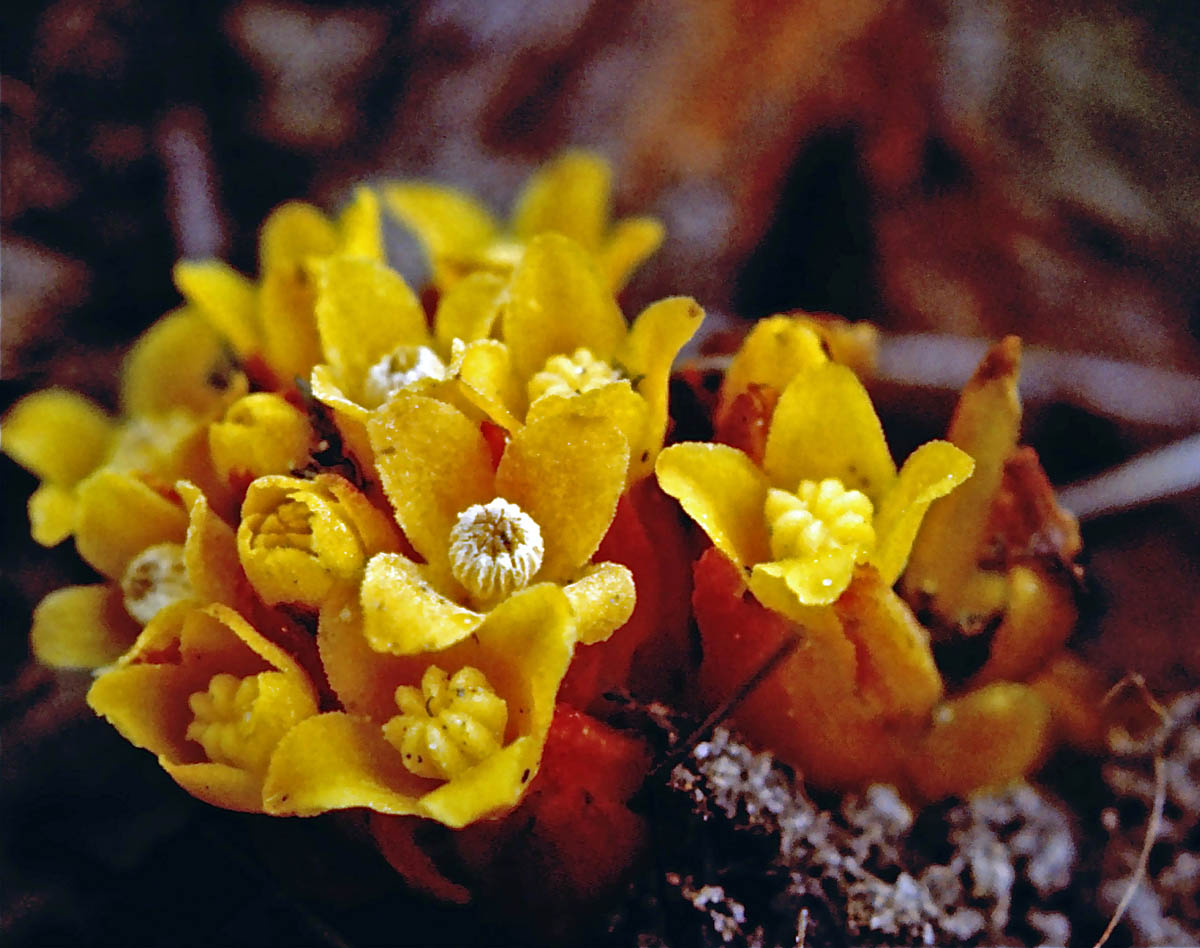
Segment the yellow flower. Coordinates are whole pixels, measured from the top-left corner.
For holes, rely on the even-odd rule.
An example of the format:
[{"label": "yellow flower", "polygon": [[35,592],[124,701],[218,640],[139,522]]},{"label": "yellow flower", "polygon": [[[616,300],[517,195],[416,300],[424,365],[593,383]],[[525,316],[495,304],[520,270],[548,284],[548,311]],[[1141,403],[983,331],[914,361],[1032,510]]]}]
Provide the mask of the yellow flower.
[{"label": "yellow flower", "polygon": [[314,314],[316,287],[312,271],[313,263],[337,254],[381,261],[384,257],[377,199],[369,189],[359,188],[337,220],[329,220],[318,208],[299,202],[287,202],[273,211],[262,227],[259,244],[259,280],[256,284],[220,261],[182,261],[175,266],[174,280],[183,297],[206,317],[248,367],[265,377],[259,380],[268,387],[286,387],[296,378],[307,379],[314,365],[322,361],[320,338]]},{"label": "yellow flower", "polygon": [[375,414],[368,427],[378,472],[404,534],[425,562],[417,563],[400,554],[379,554],[368,563],[361,590],[365,635],[375,650],[401,655],[438,651],[468,637],[484,622],[486,612],[523,587],[544,580],[563,586],[579,620],[579,639],[588,644],[605,638],[629,618],[635,599],[631,573],[616,563],[588,564],[613,519],[629,458],[622,435],[604,419],[557,414],[532,422],[513,433],[497,466],[478,426],[449,404],[402,391]]},{"label": "yellow flower", "polygon": [[156,754],[163,769],[190,794],[217,806],[251,812],[264,812],[262,786],[270,758],[281,738],[296,724],[318,712],[313,685],[292,657],[264,637],[231,608],[215,604],[200,608],[184,603],[160,612],[116,666],[99,677],[87,694],[90,707],[109,720],[127,740]]},{"label": "yellow flower", "polygon": [[427,816],[455,829],[483,818],[499,816],[514,807],[537,773],[554,710],[554,698],[570,661],[577,631],[568,599],[554,584],[542,583],[517,592],[484,617],[473,634],[437,652],[401,657],[377,654],[365,643],[363,613],[352,595],[330,601],[322,611],[318,635],[323,660],[335,689],[348,711],[322,714],[301,722],[281,742],[269,770],[263,797],[269,814],[309,816],[335,809],[366,807],[385,814]]},{"label": "yellow flower", "polygon": [[242,481],[273,474],[285,474],[304,467],[313,447],[313,431],[306,415],[277,393],[255,392],[241,398],[230,406],[221,420],[209,424],[207,432],[209,449],[216,474],[226,483]]},{"label": "yellow flower", "polygon": [[267,604],[296,603],[317,608],[338,584],[356,584],[370,555],[400,548],[400,540],[390,519],[343,477],[325,472],[310,480],[284,475],[269,475],[254,480],[247,490],[237,534],[237,552],[249,581]]},{"label": "yellow flower", "polygon": [[702,527],[719,550],[750,573],[748,585],[760,602],[789,616],[803,615],[805,607],[831,604],[847,588],[857,563],[874,565],[888,587],[894,584],[904,567],[922,517],[933,500],[948,493],[971,474],[972,458],[948,443],[934,440],[915,451],[897,474],[869,397],[850,369],[827,361],[799,371],[782,393],[771,422],[761,469],[740,451],[726,445],[687,443],[665,449],[657,465],[659,482]]},{"label": "yellow flower", "polygon": [[239,566],[233,530],[214,513],[206,497],[196,486],[183,480],[175,486],[184,503],[181,507],[126,474],[108,471],[90,477],[81,491],[81,528],[76,541],[91,558],[90,562],[112,579],[109,583],[66,587],[49,593],[35,609],[31,634],[32,649],[40,662],[57,667],[96,668],[113,662],[132,644],[140,629],[164,609],[182,602],[198,605],[216,603],[242,608],[247,584]]},{"label": "yellow flower", "polygon": [[676,355],[697,330],[703,318],[702,309],[690,298],[674,297],[652,304],[629,326],[587,252],[569,238],[546,233],[531,240],[506,289],[500,312],[500,334],[506,348],[498,354],[484,349],[482,342],[458,370],[465,396],[500,425],[509,429],[560,413],[608,418],[623,432],[630,451],[629,483],[650,473],[666,432],[669,372]]},{"label": "yellow flower", "polygon": [[596,257],[603,282],[613,293],[620,290],[634,270],[663,242],[663,226],[655,219],[644,217],[622,219],[610,226],[611,171],[605,160],[587,151],[573,150],[565,152],[532,176],[516,202],[510,227],[506,233],[487,210],[469,196],[455,190],[422,182],[399,182],[383,186],[382,193],[389,210],[416,234],[431,261],[434,284],[444,293],[463,277],[480,271],[505,275],[517,264],[531,239],[548,230],[570,237]]}]

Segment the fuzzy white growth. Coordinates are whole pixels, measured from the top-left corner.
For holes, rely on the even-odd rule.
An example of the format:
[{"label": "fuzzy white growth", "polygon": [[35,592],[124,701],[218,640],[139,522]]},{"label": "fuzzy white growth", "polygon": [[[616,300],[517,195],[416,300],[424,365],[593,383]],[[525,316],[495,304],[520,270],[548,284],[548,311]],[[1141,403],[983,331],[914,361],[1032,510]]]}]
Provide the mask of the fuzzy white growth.
[{"label": "fuzzy white growth", "polygon": [[369,368],[363,383],[363,402],[366,407],[374,408],[384,404],[392,394],[420,379],[429,378],[440,380],[446,377],[446,366],[433,350],[425,346],[399,346]]},{"label": "fuzzy white growth", "polygon": [[486,504],[475,504],[460,513],[458,521],[450,533],[449,556],[453,575],[479,604],[496,602],[528,584],[543,562],[544,545],[539,525],[517,505],[498,497]]},{"label": "fuzzy white growth", "polygon": [[162,543],[148,547],[130,561],[121,579],[121,587],[126,608],[130,615],[144,625],[150,621],[161,609],[175,602],[194,597],[194,592],[185,566],[183,545],[175,543]]}]

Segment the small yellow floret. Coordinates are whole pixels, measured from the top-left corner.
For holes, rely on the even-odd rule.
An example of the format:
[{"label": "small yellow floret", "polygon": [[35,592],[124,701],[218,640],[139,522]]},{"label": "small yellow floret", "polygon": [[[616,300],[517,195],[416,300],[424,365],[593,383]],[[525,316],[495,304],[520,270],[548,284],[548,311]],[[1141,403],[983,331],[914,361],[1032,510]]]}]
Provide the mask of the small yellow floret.
[{"label": "small yellow floret", "polygon": [[764,507],[765,516],[770,528],[770,545],[772,556],[777,560],[818,556],[831,548],[853,549],[856,559],[860,559],[874,547],[873,506],[869,498],[858,490],[849,490],[837,479],[827,478],[819,482],[804,480],[794,494],[777,489],[769,489]]},{"label": "small yellow floret", "polygon": [[383,725],[384,736],[401,754],[406,768],[418,776],[447,780],[452,779],[499,750],[503,743],[508,714],[507,704],[495,691],[483,673],[468,665],[450,677],[438,666],[430,666],[423,675],[420,688],[400,685],[395,692],[395,701],[401,713]]},{"label": "small yellow floret", "polygon": [[166,542],[148,547],[132,559],[126,568],[121,580],[121,585],[125,606],[130,615],[141,623],[146,624],[163,608],[176,602],[192,598],[194,591],[186,569],[183,544]]},{"label": "small yellow floret", "polygon": [[572,355],[558,354],[548,358],[542,370],[533,375],[528,384],[528,396],[531,403],[544,395],[553,394],[568,396],[594,390],[622,378],[623,374],[609,363],[597,358],[588,348],[578,348]]},{"label": "small yellow floret", "polygon": [[363,403],[365,407],[375,408],[383,404],[393,393],[421,379],[428,378],[443,380],[446,376],[446,366],[434,351],[427,346],[411,345],[400,345],[369,368],[363,382]]},{"label": "small yellow floret", "polygon": [[526,586],[542,565],[545,547],[539,525],[516,504],[498,497],[486,504],[475,504],[460,513],[458,521],[451,531],[448,551],[453,575],[476,600],[482,603],[495,602]]},{"label": "small yellow floret", "polygon": [[289,712],[289,704],[272,699],[271,693],[288,686],[283,672],[271,671],[244,678],[221,672],[213,676],[206,691],[192,694],[187,702],[195,718],[187,727],[186,738],[200,743],[210,761],[225,764],[260,775],[265,774],[272,752],[284,734],[301,716]]}]

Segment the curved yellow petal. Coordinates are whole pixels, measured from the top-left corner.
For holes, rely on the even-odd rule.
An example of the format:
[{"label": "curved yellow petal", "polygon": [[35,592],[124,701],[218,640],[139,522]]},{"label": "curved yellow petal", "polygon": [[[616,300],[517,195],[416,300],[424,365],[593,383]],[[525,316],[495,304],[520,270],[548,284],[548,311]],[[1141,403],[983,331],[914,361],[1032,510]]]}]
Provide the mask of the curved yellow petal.
[{"label": "curved yellow petal", "polygon": [[975,464],[969,455],[945,441],[932,441],[921,446],[905,461],[893,486],[883,497],[877,507],[874,520],[877,542],[869,561],[876,566],[886,586],[892,586],[903,571],[922,520],[931,503],[949,493],[971,476]]},{"label": "curved yellow petal", "polygon": [[336,223],[338,233],[340,254],[377,261],[384,261],[385,252],[379,202],[374,192],[366,186],[357,186],[354,191],[351,199],[339,213]]},{"label": "curved yellow petal", "polygon": [[434,569],[437,577],[449,574],[448,555],[449,535],[461,512],[475,503],[486,503],[494,497],[491,452],[479,429],[457,409],[438,401],[401,391],[375,413],[367,427],[383,488],[409,541]]},{"label": "curved yellow petal", "polygon": [[614,293],[620,293],[635,270],[660,247],[665,237],[665,228],[658,219],[647,217],[635,217],[621,220],[615,223],[598,253],[598,264]]},{"label": "curved yellow petal", "polygon": [[531,175],[518,198],[513,213],[513,230],[518,239],[529,240],[545,231],[553,231],[569,237],[591,252],[599,251],[610,213],[611,170],[607,162],[596,154],[581,150],[569,150],[540,168]]},{"label": "curved yellow petal", "polygon": [[362,384],[370,367],[401,345],[429,346],[430,338],[425,313],[416,295],[399,274],[377,260],[338,255],[324,260],[317,268],[317,291],[315,314],[325,360],[332,369],[334,377],[351,398],[362,403]]},{"label": "curved yellow petal", "polygon": [[778,315],[759,320],[747,334],[729,366],[721,389],[718,416],[727,411],[737,397],[752,385],[767,386],[781,394],[799,370],[816,366],[828,360],[816,328],[807,321],[784,315]]},{"label": "curved yellow petal", "polygon": [[233,478],[252,478],[272,474],[286,474],[303,467],[308,460],[314,436],[308,417],[282,396],[273,392],[255,392],[244,396],[229,407],[221,420],[209,424],[208,443],[214,469],[219,477],[227,481]]},{"label": "curved yellow petal", "polygon": [[259,234],[259,270],[263,276],[272,271],[291,271],[288,276],[294,276],[308,258],[328,256],[338,251],[339,237],[334,224],[314,205],[291,200],[275,208],[264,222]]},{"label": "curved yellow petal", "polygon": [[155,415],[185,409],[201,416],[215,414],[233,398],[245,391],[245,380],[234,366],[231,355],[219,333],[198,310],[183,308],[164,316],[142,335],[126,357],[122,371],[121,402],[126,413],[133,415]]},{"label": "curved yellow petal", "polygon": [[225,338],[239,356],[244,358],[257,351],[261,344],[261,330],[259,325],[257,290],[254,283],[220,260],[191,261],[181,259],[172,270],[174,283],[188,304],[202,313],[217,332]]},{"label": "curved yellow petal", "polygon": [[[463,398],[497,424],[512,432],[521,425],[520,417],[525,396],[512,370],[510,353],[503,343],[490,339],[478,339],[464,345],[456,355],[449,368],[450,376],[458,380]],[[470,277],[459,284],[468,282]]]},{"label": "curved yellow petal", "polygon": [[68,486],[73,485],[100,465],[109,450],[115,429],[114,423],[101,408],[78,394],[59,388],[50,388],[26,396],[14,404],[0,424],[0,448],[18,463],[43,481]]},{"label": "curved yellow petal", "polygon": [[92,710],[109,721],[126,740],[163,758],[179,762],[198,762],[204,758],[200,746],[187,741],[185,734],[192,717],[187,701],[188,696],[206,686],[208,677],[204,671],[175,664],[138,663],[119,666],[106,672],[95,680],[88,692],[87,701]]},{"label": "curved yellow petal", "polygon": [[774,412],[764,454],[764,467],[773,485],[794,491],[801,481],[837,478],[848,489],[859,489],[876,503],[891,488],[896,472],[880,423],[865,389],[849,367],[826,362],[800,369],[784,389]]},{"label": "curved yellow petal", "polygon": [[[633,390],[628,380],[622,379],[579,394],[563,395],[553,393],[541,396],[530,405],[526,417],[526,425],[533,424],[547,418],[564,414],[591,418],[606,419],[621,432],[628,447],[631,462],[626,477],[627,483],[635,480],[633,459],[635,450],[638,458],[649,453],[647,430],[650,423],[648,416],[650,407],[644,399]],[[643,461],[636,469],[643,471],[648,469]]]},{"label": "curved yellow petal", "polygon": [[843,547],[831,547],[822,550],[820,555],[754,564],[749,583],[751,590],[757,593],[761,576],[769,576],[775,579],[782,579],[799,604],[807,606],[827,605],[835,601],[846,589],[853,574],[855,562],[854,551]]},{"label": "curved yellow petal", "polygon": [[742,452],[722,444],[688,442],[668,447],[660,454],[656,464],[656,474],[663,491],[677,499],[685,511],[705,532],[717,548],[739,566],[745,567],[769,559],[770,555],[763,509],[769,484],[763,472]]},{"label": "curved yellow petal", "polygon": [[74,531],[77,505],[74,490],[56,483],[44,483],[31,494],[28,503],[31,538],[42,546],[52,547],[68,538]]},{"label": "curved yellow petal", "polygon": [[520,506],[540,527],[546,551],[537,577],[557,582],[570,579],[595,551],[615,516],[616,504],[624,488],[629,452],[623,435],[607,420],[564,413],[547,416],[525,426],[513,434],[495,473],[496,494]]},{"label": "curved yellow petal", "polygon": [[132,645],[138,634],[139,626],[125,610],[119,588],[111,584],[62,587],[48,594],[34,610],[31,633],[31,645],[34,656],[43,664],[60,668],[98,668],[114,661]]},{"label": "curved yellow petal", "polygon": [[322,361],[320,338],[314,314],[316,295],[314,280],[301,264],[289,267],[280,267],[264,271],[261,279],[259,301],[263,340],[262,354],[280,386],[288,386],[297,378],[307,378],[313,366]]},{"label": "curved yellow petal", "polygon": [[626,323],[607,285],[597,271],[593,259],[576,243],[558,234],[546,233],[532,239],[513,274],[502,322],[503,339],[510,348],[518,378],[527,379],[542,368],[550,356],[585,348],[601,360],[610,360],[619,350],[627,331]]},{"label": "curved yellow petal", "polygon": [[309,382],[313,397],[333,410],[335,423],[343,439],[343,449],[360,463],[368,467],[372,464],[373,455],[370,445],[366,427],[372,412],[349,397],[342,389],[328,365],[318,364],[313,367]]},{"label": "curved yellow petal", "polygon": [[381,188],[387,210],[413,232],[424,247],[433,270],[434,282],[444,289],[458,272],[452,263],[476,254],[497,236],[498,226],[491,214],[478,202],[459,191],[421,182],[395,182]]},{"label": "curved yellow petal", "polygon": [[582,644],[589,645],[604,640],[628,621],[636,604],[636,589],[632,573],[626,566],[612,562],[603,562],[589,567],[581,578],[564,586],[564,591],[575,615],[578,628],[578,639]]},{"label": "curved yellow petal", "polygon": [[374,650],[395,655],[413,655],[445,649],[473,633],[483,621],[484,616],[458,605],[434,590],[418,565],[402,555],[385,553],[373,557],[367,566],[360,593],[364,637]]},{"label": "curved yellow petal", "polygon": [[241,605],[247,583],[238,558],[235,534],[232,528],[214,512],[205,495],[195,484],[181,480],[176,486],[188,512],[188,526],[184,544],[184,560],[190,582],[198,600],[203,604],[214,602],[236,608]]},{"label": "curved yellow petal", "polygon": [[639,480],[652,470],[666,433],[668,418],[668,392],[671,367],[680,350],[695,334],[704,318],[704,312],[696,301],[687,297],[670,297],[650,305],[636,318],[618,355],[618,360],[634,381],[634,388],[647,404],[646,423],[642,444],[631,444],[631,462],[630,481]]},{"label": "curved yellow petal", "polygon": [[77,491],[76,546],[83,559],[107,577],[120,579],[129,561],[147,547],[164,542],[182,543],[187,532],[187,515],[182,506],[169,500],[132,475],[115,471],[101,470],[83,481]]},{"label": "curved yellow petal", "polygon": [[211,762],[176,763],[164,756],[159,756],[159,763],[178,785],[198,799],[211,805],[234,811],[253,813],[265,813],[262,797],[262,777],[256,774],[227,764]]},{"label": "curved yellow petal", "polygon": [[467,275],[444,291],[438,303],[434,321],[435,338],[443,357],[451,354],[453,340],[460,339],[465,342],[489,338],[500,312],[502,293],[509,281],[496,274],[484,271],[479,271]]}]

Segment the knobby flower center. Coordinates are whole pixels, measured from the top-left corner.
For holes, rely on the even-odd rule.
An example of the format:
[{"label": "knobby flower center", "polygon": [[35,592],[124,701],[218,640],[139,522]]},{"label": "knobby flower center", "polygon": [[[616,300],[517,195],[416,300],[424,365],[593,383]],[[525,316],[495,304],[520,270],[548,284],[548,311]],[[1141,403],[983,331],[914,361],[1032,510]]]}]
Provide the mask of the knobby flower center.
[{"label": "knobby flower center", "polygon": [[550,357],[543,368],[531,378],[528,384],[528,396],[531,403],[544,395],[551,394],[567,396],[584,393],[621,379],[624,375],[609,363],[597,358],[588,348],[579,348],[571,355],[559,354]]},{"label": "knobby flower center", "polygon": [[833,548],[853,550],[856,561],[863,558],[874,548],[873,506],[869,498],[859,490],[847,490],[838,479],[828,478],[819,482],[803,480],[795,494],[774,488],[769,490],[765,505],[765,515],[770,531],[770,548],[775,560],[818,557]]},{"label": "knobby flower center", "polygon": [[406,769],[419,776],[448,781],[498,751],[503,743],[508,714],[507,704],[495,691],[484,674],[473,666],[463,667],[451,677],[438,666],[430,666],[423,675],[420,687],[399,685],[394,695],[400,714],[383,724],[384,737],[400,752]]},{"label": "knobby flower center", "polygon": [[194,591],[186,569],[183,545],[176,543],[160,543],[147,548],[132,559],[126,568],[121,580],[121,587],[126,608],[131,616],[144,625],[150,621],[163,608],[176,602],[192,598]]},{"label": "knobby flower center", "polygon": [[369,369],[363,382],[363,403],[365,407],[375,408],[385,403],[391,395],[421,379],[428,378],[439,380],[445,379],[447,370],[445,365],[435,352],[427,346],[400,346],[382,358]]},{"label": "knobby flower center", "polygon": [[253,542],[256,548],[268,548],[287,547],[311,551],[313,546],[312,511],[308,505],[299,500],[286,500],[264,516],[255,533]]},{"label": "knobby flower center", "polygon": [[209,760],[259,774],[265,773],[273,750],[286,732],[299,719],[293,703],[271,700],[271,694],[286,685],[282,672],[272,671],[244,678],[220,672],[212,677],[207,690],[192,694],[188,702],[194,718],[187,728],[186,737],[200,744]]},{"label": "knobby flower center", "polygon": [[496,602],[527,585],[543,563],[544,545],[539,525],[517,505],[498,497],[486,504],[475,504],[460,513],[458,521],[450,532],[449,555],[452,573],[474,599],[482,604]]}]

